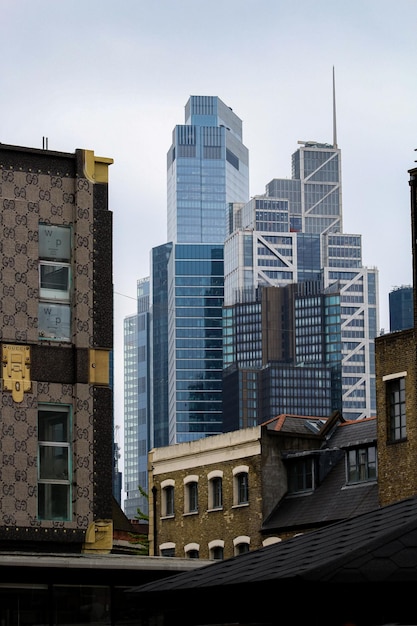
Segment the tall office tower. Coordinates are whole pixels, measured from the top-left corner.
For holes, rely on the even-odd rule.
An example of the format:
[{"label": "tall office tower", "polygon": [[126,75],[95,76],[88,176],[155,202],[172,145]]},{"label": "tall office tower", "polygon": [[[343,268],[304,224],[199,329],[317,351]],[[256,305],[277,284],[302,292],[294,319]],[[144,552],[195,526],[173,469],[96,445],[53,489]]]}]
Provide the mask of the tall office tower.
[{"label": "tall office tower", "polygon": [[167,158],[167,243],[152,250],[151,288],[152,312],[152,424],[151,445],[158,447],[191,440],[222,432],[222,316],[224,276],[223,247],[227,229],[227,206],[233,202],[246,203],[249,197],[248,178],[248,152],[242,141],[242,122],[236,114],[217,97],[205,96],[191,96],[185,107],[185,124],[176,126]]},{"label": "tall office tower", "polygon": [[308,283],[294,283],[282,287],[272,286],[260,286],[255,290],[254,299],[249,298],[250,291],[246,289],[240,302],[235,305],[224,307],[224,333],[223,412],[225,432],[260,424],[282,413],[316,416],[328,415],[334,410],[341,410],[341,384],[340,297],[338,293],[323,289],[321,281],[312,281]]},{"label": "tall office tower", "polygon": [[146,514],[148,513],[148,500],[144,494],[148,491],[147,464],[147,455],[149,448],[149,427],[150,423],[149,414],[149,310],[150,278],[146,277],[137,281],[137,314],[124,318],[124,480],[126,495],[124,510],[129,519],[136,519],[139,510]]},{"label": "tall office tower", "polygon": [[[314,142],[300,142],[300,148],[292,155],[292,179],[273,179],[266,187],[265,195],[254,198],[244,206],[234,205],[229,206],[229,235],[225,243],[225,306],[232,307],[253,301],[252,295],[257,288],[269,286],[281,287],[295,282],[308,284],[317,280],[323,296],[330,291],[340,294],[340,323],[337,340],[333,341],[334,331],[323,336],[335,354],[341,354],[342,370],[341,375],[343,415],[350,420],[375,415],[374,339],[378,329],[377,269],[362,267],[361,235],[349,235],[342,232],[341,172],[340,153],[335,141],[333,145]],[[293,314],[294,342],[300,333]],[[331,330],[331,325],[324,314],[321,322]]]},{"label": "tall office tower", "polygon": [[412,286],[401,286],[393,289],[389,294],[389,309],[390,331],[391,332],[412,328],[414,324],[413,309],[413,290]]}]

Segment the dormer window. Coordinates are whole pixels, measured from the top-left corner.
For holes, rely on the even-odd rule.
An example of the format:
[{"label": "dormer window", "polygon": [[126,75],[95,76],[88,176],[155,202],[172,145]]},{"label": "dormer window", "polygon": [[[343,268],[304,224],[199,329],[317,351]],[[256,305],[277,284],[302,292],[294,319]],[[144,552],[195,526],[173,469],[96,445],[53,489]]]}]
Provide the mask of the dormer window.
[{"label": "dormer window", "polygon": [[347,453],[347,481],[349,484],[362,482],[376,480],[377,469],[376,452],[376,446],[367,446],[348,450]]},{"label": "dormer window", "polygon": [[287,472],[288,482],[288,492],[292,494],[312,491],[314,487],[314,482],[313,461],[312,457],[304,457],[291,460],[288,466]]}]

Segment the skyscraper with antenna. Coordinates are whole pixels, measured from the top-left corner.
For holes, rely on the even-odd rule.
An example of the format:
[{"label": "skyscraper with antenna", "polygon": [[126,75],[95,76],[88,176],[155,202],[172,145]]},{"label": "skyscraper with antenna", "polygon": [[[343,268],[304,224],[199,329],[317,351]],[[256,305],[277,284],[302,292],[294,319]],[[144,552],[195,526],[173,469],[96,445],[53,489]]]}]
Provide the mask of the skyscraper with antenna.
[{"label": "skyscraper with antenna", "polygon": [[[126,360],[127,393],[134,389],[125,416],[125,466],[128,477],[126,511],[136,509],[139,496],[138,484],[146,488],[146,471],[140,471],[140,462],[146,467],[148,447],[161,447],[256,424],[283,412],[322,416],[338,408],[348,420],[375,415],[374,342],[378,327],[378,270],[362,266],[362,235],[343,233],[341,154],[337,141],[335,77],[333,68],[333,142],[300,141],[292,157],[292,178],[275,178],[267,184],[263,195],[250,198],[248,152],[242,141],[242,121],[218,97],[192,96],[185,107],[185,124],[175,126],[167,156],[167,242],[152,250],[149,289],[149,322],[141,324],[147,333],[142,345],[131,322],[127,319],[126,354],[130,360],[131,341],[138,342],[138,364],[147,363],[147,373],[139,376],[130,361]],[[150,428],[148,446],[139,436],[144,423]]]},{"label": "skyscraper with antenna", "polygon": [[[290,394],[291,371],[275,373],[275,383],[267,375],[279,363],[299,369],[304,367],[329,368],[333,371],[333,381],[340,387],[328,396],[333,409],[341,409],[345,418],[356,419],[375,415],[374,339],[378,328],[378,271],[362,266],[362,243],[360,234],[347,234],[343,232],[341,153],[337,143],[335,82],[333,67],[333,142],[299,141],[299,147],[292,155],[292,178],[276,178],[267,183],[265,195],[253,197],[246,205],[235,205],[230,209],[229,232],[224,251],[225,275],[225,326],[223,351],[225,365],[224,396],[234,398],[239,408],[230,407],[236,419],[224,418],[236,427],[239,414],[239,427],[246,426],[271,418],[281,406],[281,412],[304,412],[309,405],[316,414],[326,406],[324,396],[313,406],[311,388],[301,381],[298,374],[298,392]],[[262,370],[263,383],[259,378],[252,386],[258,390],[252,396],[248,392],[247,372],[251,369],[253,378],[257,369]],[[271,288],[288,288],[293,285],[291,296],[271,296]],[[315,388],[325,385],[326,375],[316,370],[305,379],[317,377]],[[244,342],[249,330],[261,338],[259,342]],[[248,398],[255,408],[248,419],[241,419],[241,415],[249,415]],[[233,382],[232,387],[228,386],[228,371]],[[280,398],[279,402],[271,402],[271,395]],[[276,330],[270,332],[273,317]],[[341,368],[338,374],[335,368],[338,362]],[[238,376],[239,369],[244,370],[245,375]]]}]

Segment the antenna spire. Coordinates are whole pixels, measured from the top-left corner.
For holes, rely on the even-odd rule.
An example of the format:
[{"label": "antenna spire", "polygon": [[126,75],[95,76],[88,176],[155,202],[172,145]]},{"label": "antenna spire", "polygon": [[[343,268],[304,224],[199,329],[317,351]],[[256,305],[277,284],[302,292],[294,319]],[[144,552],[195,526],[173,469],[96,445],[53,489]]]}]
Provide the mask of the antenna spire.
[{"label": "antenna spire", "polygon": [[337,149],[337,138],[336,119],[336,104],[335,83],[335,70],[333,65],[333,147]]}]

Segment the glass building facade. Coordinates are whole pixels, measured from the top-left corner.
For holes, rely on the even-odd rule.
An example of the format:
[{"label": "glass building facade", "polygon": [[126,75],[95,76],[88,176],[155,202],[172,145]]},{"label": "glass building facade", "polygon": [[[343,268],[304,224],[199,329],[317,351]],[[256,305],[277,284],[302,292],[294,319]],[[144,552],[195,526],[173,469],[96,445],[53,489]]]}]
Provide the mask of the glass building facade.
[{"label": "glass building facade", "polygon": [[[242,303],[252,303],[257,287],[283,287],[291,284],[308,285],[317,284],[321,299],[330,292],[337,293],[339,311],[335,325],[332,321],[334,315],[326,313],[321,303],[320,326],[321,342],[316,332],[314,316],[303,322],[305,330],[288,321],[296,316],[284,301],[276,312],[278,322],[269,319],[267,324],[280,326],[293,334],[298,344],[295,352],[282,353],[271,345],[278,346],[279,329],[274,336],[270,333],[270,347],[263,350],[263,367],[277,357],[290,359],[298,368],[308,355],[300,359],[301,342],[322,365],[332,369],[333,408],[337,408],[342,393],[342,410],[346,419],[354,419],[376,415],[374,357],[374,340],[378,331],[378,274],[376,269],[362,266],[362,252],[361,235],[343,234],[341,179],[341,155],[337,146],[314,142],[299,142],[302,146],[292,155],[292,179],[273,179],[266,187],[266,195],[253,198],[244,206],[236,204],[229,207],[228,234],[225,244],[225,330],[224,343],[225,367],[258,367],[258,360],[242,362],[239,356],[240,331],[237,325],[232,340],[231,321],[235,320]],[[342,364],[341,371],[337,373],[331,361],[339,360]],[[268,334],[264,325],[261,332],[264,344]],[[280,346],[284,345],[285,333],[281,333]],[[319,348],[328,342],[324,349]]]},{"label": "glass building facade", "polygon": [[[191,96],[185,107],[185,124],[175,126],[167,156],[167,242],[151,251],[147,352],[146,405],[148,425],[148,448],[170,445],[258,423],[283,411],[322,416],[340,407],[346,420],[375,415],[374,341],[378,327],[378,270],[362,266],[361,236],[343,233],[341,178],[341,153],[336,145],[302,141],[292,157],[292,178],[274,179],[266,185],[265,194],[249,199],[248,152],[242,141],[242,122],[236,114],[216,96]],[[133,498],[135,482],[139,482],[139,461],[145,449],[139,446],[139,406],[132,408],[132,414],[126,416],[126,480]],[[135,377],[139,399],[139,360],[136,373],[129,371],[126,378]],[[140,347],[139,329],[125,330],[135,334]],[[131,469],[136,461],[136,475]]]},{"label": "glass building facade", "polygon": [[224,339],[223,344],[225,369],[223,375],[224,413],[224,430],[228,431],[260,424],[282,413],[316,416],[326,416],[335,410],[342,410],[341,367],[341,324],[340,295],[334,292],[326,293],[319,282],[311,283],[296,283],[282,287],[261,286],[256,289],[256,300],[243,302],[224,308]]},{"label": "glass building facade", "polygon": [[157,447],[191,440],[222,432],[222,377],[223,361],[222,338],[222,310],[224,298],[224,274],[223,247],[227,229],[228,205],[233,202],[245,204],[249,198],[248,152],[242,141],[242,122],[236,114],[217,97],[205,96],[191,96],[185,107],[185,124],[176,126],[172,135],[172,144],[167,153],[167,237],[169,242],[152,251],[151,289],[152,309],[152,427],[151,444]]},{"label": "glass building facade", "polygon": [[147,465],[147,455],[149,448],[149,416],[150,412],[149,401],[149,329],[150,279],[148,277],[137,281],[137,314],[125,318],[124,323],[124,472],[124,482],[126,494],[124,505],[124,511],[129,519],[136,519],[139,508],[143,513],[148,514],[148,501],[139,488],[147,493],[148,484]]},{"label": "glass building facade", "polygon": [[222,394],[221,383],[223,362],[222,338],[223,274],[223,246],[215,244],[175,244],[173,248],[173,258],[170,267],[170,286],[168,306],[170,313],[168,317],[168,389],[169,441],[178,443],[195,439],[222,432]]},{"label": "glass building facade", "polygon": [[389,294],[389,310],[390,332],[393,332],[413,328],[414,324],[414,299],[413,288],[410,286],[402,286],[393,289]]}]

